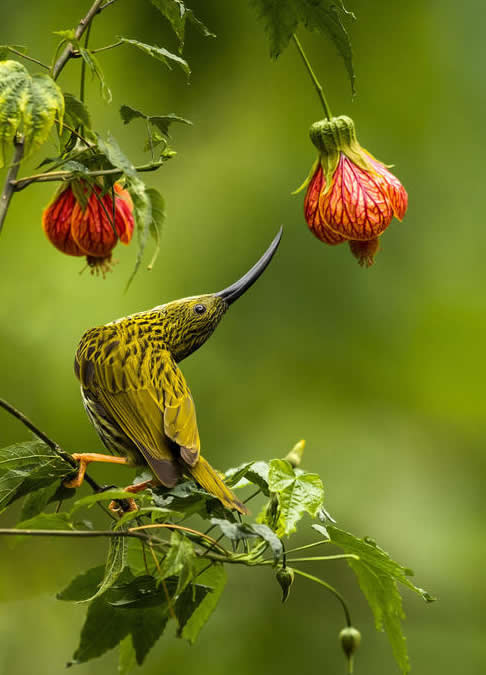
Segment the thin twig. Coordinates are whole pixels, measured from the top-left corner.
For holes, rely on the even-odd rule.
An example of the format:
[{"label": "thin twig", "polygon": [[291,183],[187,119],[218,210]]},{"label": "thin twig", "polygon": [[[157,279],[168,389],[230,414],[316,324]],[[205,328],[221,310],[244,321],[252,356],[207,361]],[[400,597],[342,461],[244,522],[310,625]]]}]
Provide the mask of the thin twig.
[{"label": "thin twig", "polygon": [[[90,50],[90,53],[93,54],[99,53],[113,49],[118,47],[124,45],[124,41],[118,41],[118,42],[107,45],[106,46]],[[74,51],[72,57],[73,58],[77,58],[81,56],[81,55],[78,51]]]},{"label": "thin twig", "polygon": [[297,558],[288,558],[288,563],[303,562],[311,562],[332,560],[351,559],[356,560],[360,560],[359,556],[355,554],[334,554],[336,555],[322,556],[316,556]]},{"label": "thin twig", "polygon": [[[75,31],[75,39],[79,40],[82,36],[95,16],[102,10],[103,0],[95,0],[87,14],[79,23]],[[69,43],[57,60],[52,69],[52,76],[55,81],[58,78],[63,68],[72,56],[74,49],[72,43]]]},{"label": "thin twig", "polygon": [[142,530],[162,528],[163,529],[170,529],[183,531],[192,534],[196,535],[210,542],[213,546],[217,546],[224,554],[229,555],[225,548],[218,544],[218,542],[206,534],[194,529],[170,523],[154,523],[156,524],[151,524],[139,526],[131,528],[127,531],[133,532]]},{"label": "thin twig", "polygon": [[23,137],[16,137],[14,144],[15,149],[11,165],[8,171],[0,201],[0,232],[1,232],[7,213],[11,199],[15,191],[15,182],[20,166],[21,161],[24,153],[24,141]]},{"label": "thin twig", "polygon": [[[35,182],[44,182],[63,181],[68,180],[73,177],[74,173],[70,171],[54,171],[52,172],[47,172],[26,177],[13,182],[14,190],[17,191],[21,191],[29,185]],[[94,177],[100,176],[122,174],[122,170],[116,168],[112,169],[91,171],[87,171],[84,175]],[[164,163],[164,161],[159,161],[159,162],[142,165],[134,168],[138,172],[147,172],[154,171],[161,167]]]},{"label": "thin twig", "polygon": [[36,59],[35,58],[21,52],[12,47],[7,45],[7,50],[27,60],[37,64],[38,65],[47,70],[51,70],[49,66]]}]

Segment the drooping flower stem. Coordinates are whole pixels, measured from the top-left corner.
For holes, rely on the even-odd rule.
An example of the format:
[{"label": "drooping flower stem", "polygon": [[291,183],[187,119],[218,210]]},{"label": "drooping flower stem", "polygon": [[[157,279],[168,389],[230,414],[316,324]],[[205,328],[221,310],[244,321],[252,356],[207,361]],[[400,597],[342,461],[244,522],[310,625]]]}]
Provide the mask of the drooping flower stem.
[{"label": "drooping flower stem", "polygon": [[296,46],[300,54],[318,95],[322,105],[326,119],[331,119],[332,115],[330,108],[325,96],[323,88],[313,70],[311,65],[299,40],[295,33],[292,36]]},{"label": "drooping flower stem", "polygon": [[319,578],[302,571],[298,569],[294,568],[294,572],[300,576],[304,577],[321,585],[333,594],[340,602],[343,608],[346,620],[347,625],[351,626],[352,624],[349,610],[345,601],[342,595],[332,586]]}]

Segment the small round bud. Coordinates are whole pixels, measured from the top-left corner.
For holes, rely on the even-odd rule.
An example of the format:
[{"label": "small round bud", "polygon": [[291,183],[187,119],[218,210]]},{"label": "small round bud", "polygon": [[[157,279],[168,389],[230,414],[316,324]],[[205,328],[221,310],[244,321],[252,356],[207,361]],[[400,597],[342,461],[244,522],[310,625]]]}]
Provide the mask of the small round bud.
[{"label": "small round bud", "polygon": [[294,469],[300,466],[306,442],[305,440],[301,440],[296,443],[289,453],[285,456],[285,460],[289,462]]},{"label": "small round bud", "polygon": [[281,567],[277,570],[276,577],[277,580],[282,589],[283,594],[282,597],[282,602],[285,602],[287,599],[292,585],[294,581],[294,572],[292,568],[285,566],[286,567]]},{"label": "small round bud", "polygon": [[356,628],[349,626],[340,631],[339,636],[340,643],[348,661],[348,673],[353,674],[353,656],[360,644],[361,640],[361,634]]}]

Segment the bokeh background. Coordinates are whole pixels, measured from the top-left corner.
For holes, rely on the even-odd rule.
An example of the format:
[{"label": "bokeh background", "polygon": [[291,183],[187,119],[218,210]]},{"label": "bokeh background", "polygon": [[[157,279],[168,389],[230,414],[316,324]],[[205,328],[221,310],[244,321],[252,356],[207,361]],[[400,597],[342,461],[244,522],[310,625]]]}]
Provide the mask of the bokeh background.
[{"label": "bokeh background", "polygon": [[[53,190],[51,185],[36,185],[15,197],[0,242],[0,391],[68,450],[97,450],[101,446],[83,411],[71,364],[78,339],[86,328],[178,297],[220,289],[245,271],[267,245],[282,222],[286,229],[278,256],[252,291],[235,305],[209,343],[182,366],[195,397],[204,451],[220,469],[253,458],[281,457],[300,438],[307,439],[305,466],[322,474],[329,509],[344,529],[373,537],[396,558],[416,570],[416,582],[440,598],[430,607],[405,591],[406,631],[414,673],[482,673],[486,655],[481,610],[485,598],[484,555],[485,406],[484,177],[484,51],[479,27],[482,2],[470,0],[467,10],[451,0],[390,3],[379,0],[348,0],[359,20],[351,26],[359,91],[353,102],[344,68],[333,47],[315,34],[299,34],[327,91],[333,112],[353,115],[362,144],[382,160],[392,164],[411,195],[406,221],[389,226],[374,268],[361,270],[345,246],[329,249],[308,232],[302,214],[302,197],[289,194],[303,181],[315,156],[306,131],[322,115],[315,94],[292,44],[276,63],[269,60],[264,30],[247,2],[194,1],[189,4],[218,37],[208,40],[189,27],[185,53],[194,71],[189,87],[182,74],[127,48],[101,55],[113,93],[113,106],[102,103],[96,82],[88,85],[89,102],[97,127],[111,130],[127,153],[142,163],[143,125],[122,126],[117,110],[125,102],[152,114],[174,112],[193,120],[195,126],[172,128],[177,157],[146,180],[165,194],[168,214],[160,257],[153,272],[141,271],[126,294],[123,290],[135,259],[135,246],[115,251],[120,263],[104,281],[79,272],[83,261],[57,253],[41,230],[41,213]],[[285,607],[269,570],[233,569],[220,606],[192,649],[169,631],[148,656],[143,673],[272,674],[345,672],[336,636],[344,621],[335,599],[300,579]],[[105,543],[31,540],[16,545],[0,540],[0,674],[60,674],[75,648],[85,609],[55,601],[55,592],[104,554]],[[74,26],[90,4],[86,1],[3,0],[0,43],[26,44],[39,59],[49,61],[56,45],[52,30]],[[119,34],[176,49],[174,35],[149,2],[118,2],[95,22],[91,44],[102,47]],[[347,595],[363,639],[355,671],[361,675],[397,672],[385,636],[374,631],[371,615],[347,566],[331,562],[322,572]],[[20,424],[0,411],[1,446],[29,437]],[[116,652],[77,668],[89,675],[116,673]],[[66,89],[77,92],[80,64],[72,62],[60,78]],[[124,484],[128,473],[99,466],[92,471],[99,479]],[[14,511],[1,517],[4,525],[16,523]],[[22,168],[30,174],[41,154]]]}]

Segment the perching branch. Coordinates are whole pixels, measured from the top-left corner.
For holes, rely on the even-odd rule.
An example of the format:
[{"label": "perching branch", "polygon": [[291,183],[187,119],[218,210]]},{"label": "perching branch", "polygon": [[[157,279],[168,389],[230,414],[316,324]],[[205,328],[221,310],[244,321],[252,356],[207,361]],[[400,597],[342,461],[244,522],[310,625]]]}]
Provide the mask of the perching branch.
[{"label": "perching branch", "polygon": [[24,140],[22,136],[17,136],[15,142],[15,149],[11,165],[8,171],[0,200],[0,232],[1,232],[7,213],[11,199],[16,189],[14,185],[20,166],[24,151]]},{"label": "perching branch", "polygon": [[[0,407],[1,407],[14,417],[20,421],[41,440],[45,443],[56,453],[76,469],[78,465],[69,453],[65,453],[59,445],[36,426],[27,416],[5,400],[0,397]],[[94,492],[98,492],[102,491],[102,487],[90,476],[86,472],[84,479],[90,486]]]}]

